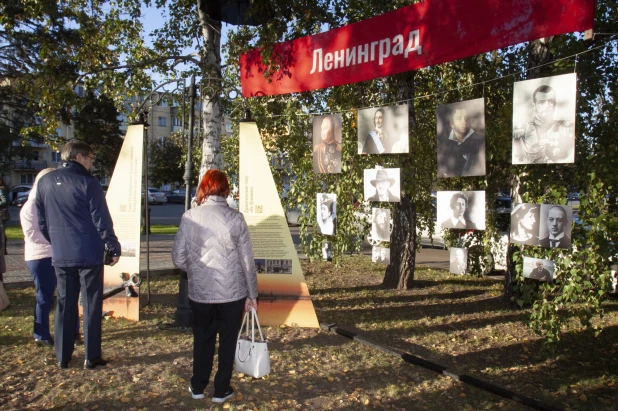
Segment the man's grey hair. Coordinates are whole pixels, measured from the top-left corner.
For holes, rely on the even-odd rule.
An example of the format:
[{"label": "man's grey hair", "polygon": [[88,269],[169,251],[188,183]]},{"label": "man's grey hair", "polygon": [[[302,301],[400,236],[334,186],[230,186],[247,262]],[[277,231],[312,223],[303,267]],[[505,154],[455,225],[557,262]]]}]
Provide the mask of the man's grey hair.
[{"label": "man's grey hair", "polygon": [[61,159],[65,161],[75,161],[78,154],[82,154],[82,156],[88,156],[94,152],[90,145],[80,140],[74,139],[66,143],[62,149],[61,154]]}]

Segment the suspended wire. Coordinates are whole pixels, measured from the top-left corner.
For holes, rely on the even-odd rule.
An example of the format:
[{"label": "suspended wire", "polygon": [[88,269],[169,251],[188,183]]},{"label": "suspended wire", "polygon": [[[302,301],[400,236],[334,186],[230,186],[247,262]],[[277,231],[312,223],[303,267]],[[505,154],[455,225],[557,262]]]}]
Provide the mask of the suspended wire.
[{"label": "suspended wire", "polygon": [[[485,84],[491,83],[511,77],[516,78],[516,76],[523,75],[529,71],[565,60],[574,59],[576,67],[579,56],[605,47],[609,44],[617,41],[618,39],[612,39],[603,44],[584,51],[543,63],[530,68],[525,68],[506,75],[450,89],[426,94],[409,99],[405,99],[387,103],[383,103],[381,106],[395,105],[420,99],[440,96],[450,92],[461,90],[482,85],[484,95],[484,90]],[[280,114],[260,116],[254,116],[255,119],[285,117],[298,116],[296,117],[323,115],[328,115],[340,113],[351,112],[359,110],[374,108],[379,106],[372,106],[361,107],[342,110],[323,112],[302,113],[302,112],[291,114]],[[611,33],[594,33],[596,34],[615,35]]]}]

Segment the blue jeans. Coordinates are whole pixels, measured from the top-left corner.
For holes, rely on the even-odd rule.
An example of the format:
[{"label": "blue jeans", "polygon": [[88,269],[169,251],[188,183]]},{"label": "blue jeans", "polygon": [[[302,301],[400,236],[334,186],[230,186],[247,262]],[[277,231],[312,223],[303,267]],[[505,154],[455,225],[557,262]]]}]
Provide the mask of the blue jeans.
[{"label": "blue jeans", "polygon": [[52,306],[57,281],[55,271],[52,265],[51,257],[42,259],[26,261],[27,266],[32,275],[35,284],[36,300],[34,315],[34,338],[42,340],[51,340],[49,317]]}]

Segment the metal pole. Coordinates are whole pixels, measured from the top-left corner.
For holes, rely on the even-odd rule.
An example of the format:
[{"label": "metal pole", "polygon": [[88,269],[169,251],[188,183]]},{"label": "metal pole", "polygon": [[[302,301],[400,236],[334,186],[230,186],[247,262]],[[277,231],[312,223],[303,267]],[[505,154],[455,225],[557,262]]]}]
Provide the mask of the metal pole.
[{"label": "metal pole", "polygon": [[[187,143],[187,159],[185,165],[185,172],[184,177],[186,190],[185,205],[185,212],[191,208],[191,195],[192,159],[194,116],[194,108],[196,95],[195,78],[193,74],[191,78],[190,98],[189,109],[190,107],[189,120],[189,135]],[[192,315],[189,303],[188,294],[188,278],[186,272],[182,272],[179,281],[179,291],[177,309],[175,315],[175,325],[181,327],[188,327],[191,325]]]}]

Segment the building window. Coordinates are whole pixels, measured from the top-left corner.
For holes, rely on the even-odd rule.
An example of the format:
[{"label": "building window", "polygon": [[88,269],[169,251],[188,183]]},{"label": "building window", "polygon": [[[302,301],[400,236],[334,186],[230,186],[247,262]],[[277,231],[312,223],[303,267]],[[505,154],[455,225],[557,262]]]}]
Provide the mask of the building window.
[{"label": "building window", "polygon": [[20,184],[33,184],[34,182],[34,174],[30,173],[26,174],[21,174],[20,178],[21,180]]},{"label": "building window", "polygon": [[166,137],[164,136],[160,136],[159,139],[159,141],[162,145],[165,141]]},{"label": "building window", "polygon": [[175,126],[181,126],[181,119],[177,117],[173,117],[172,120],[172,125]]},{"label": "building window", "polygon": [[166,118],[164,117],[158,117],[158,126],[163,127],[167,126],[166,125]]},{"label": "building window", "polygon": [[76,87],[76,93],[79,97],[83,97],[84,95],[84,87],[80,85]]},{"label": "building window", "polygon": [[51,161],[54,162],[59,162],[61,158],[60,153],[61,152],[53,151],[51,153]]}]

